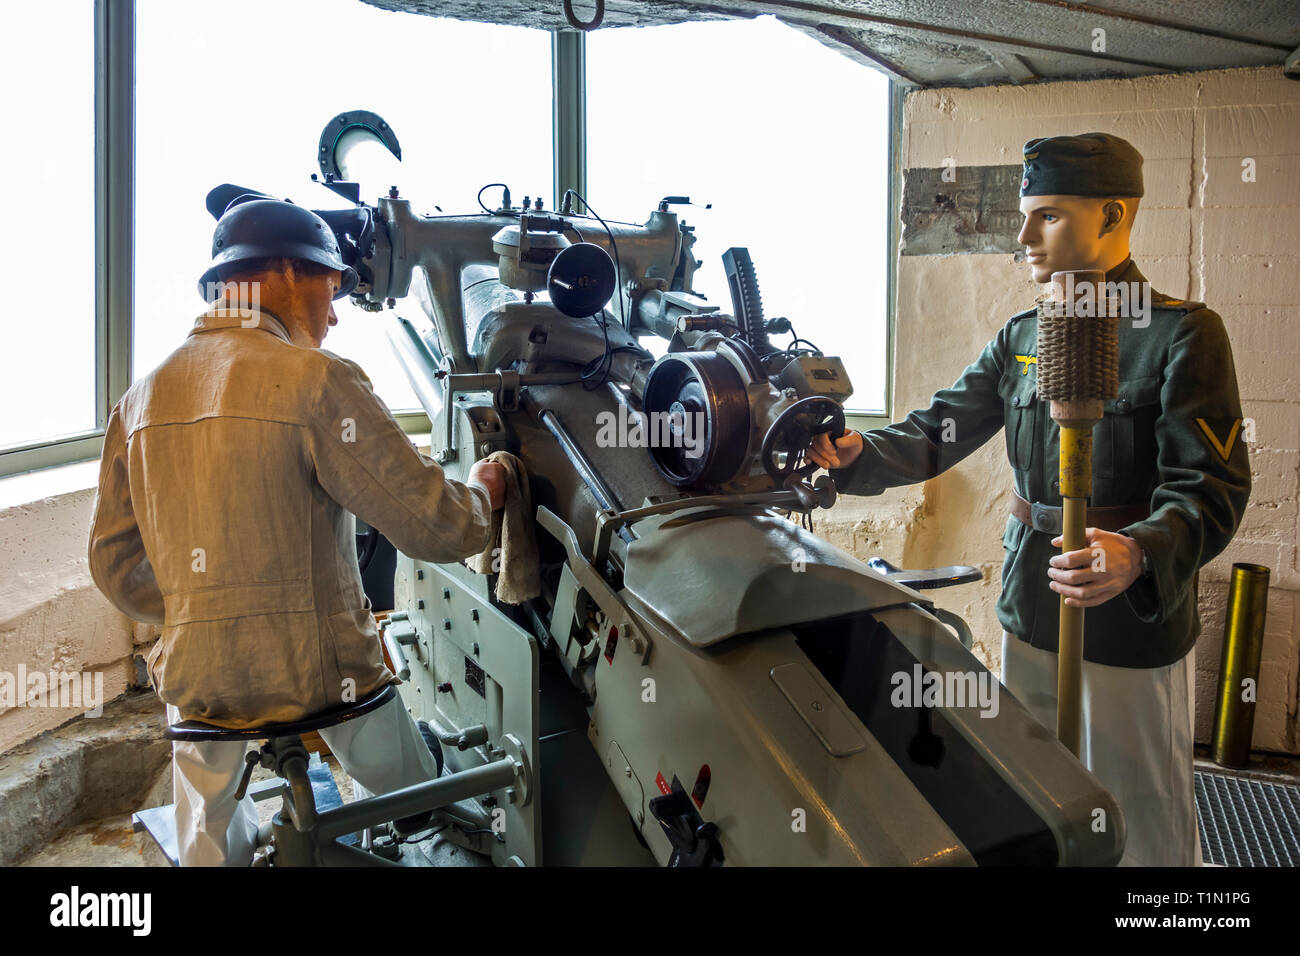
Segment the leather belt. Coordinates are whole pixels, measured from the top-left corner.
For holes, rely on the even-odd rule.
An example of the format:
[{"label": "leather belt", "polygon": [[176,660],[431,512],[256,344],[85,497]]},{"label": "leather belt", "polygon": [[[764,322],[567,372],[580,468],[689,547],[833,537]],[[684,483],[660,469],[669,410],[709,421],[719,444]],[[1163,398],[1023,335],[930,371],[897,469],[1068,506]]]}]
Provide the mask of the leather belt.
[{"label": "leather belt", "polygon": [[[1062,507],[1027,501],[1013,490],[1011,515],[1034,530],[1058,536],[1063,532]],[[1144,504],[1125,505],[1087,508],[1086,526],[1116,533],[1123,528],[1143,520],[1150,516],[1150,507]]]}]

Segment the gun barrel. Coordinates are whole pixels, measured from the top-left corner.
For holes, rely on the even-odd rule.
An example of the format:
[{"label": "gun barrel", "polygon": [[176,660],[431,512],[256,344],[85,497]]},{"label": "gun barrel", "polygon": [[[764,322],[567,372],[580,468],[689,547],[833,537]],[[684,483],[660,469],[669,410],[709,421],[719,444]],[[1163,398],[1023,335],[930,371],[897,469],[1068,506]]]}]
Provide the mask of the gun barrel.
[{"label": "gun barrel", "polygon": [[395,316],[386,333],[390,344],[393,348],[419,402],[432,421],[436,419],[445,402],[445,393],[435,374],[439,361],[430,351],[428,346],[408,320]]}]

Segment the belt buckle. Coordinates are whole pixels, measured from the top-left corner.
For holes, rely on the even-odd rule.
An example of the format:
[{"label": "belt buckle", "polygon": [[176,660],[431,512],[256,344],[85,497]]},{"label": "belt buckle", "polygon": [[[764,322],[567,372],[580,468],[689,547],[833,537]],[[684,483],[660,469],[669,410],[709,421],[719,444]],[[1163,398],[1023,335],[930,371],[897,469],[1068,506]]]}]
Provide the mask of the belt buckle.
[{"label": "belt buckle", "polygon": [[1034,501],[1031,505],[1031,523],[1034,530],[1055,535],[1061,535],[1063,527],[1063,512],[1061,508],[1047,505]]}]

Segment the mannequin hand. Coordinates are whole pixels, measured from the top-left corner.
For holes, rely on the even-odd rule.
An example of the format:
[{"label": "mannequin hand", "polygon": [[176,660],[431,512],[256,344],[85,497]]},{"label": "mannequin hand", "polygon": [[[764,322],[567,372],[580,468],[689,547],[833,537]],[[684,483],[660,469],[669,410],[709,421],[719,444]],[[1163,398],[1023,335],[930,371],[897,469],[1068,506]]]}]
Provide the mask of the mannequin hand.
[{"label": "mannequin hand", "polygon": [[[1052,589],[1065,597],[1065,604],[1072,607],[1092,607],[1102,604],[1126,590],[1141,575],[1141,546],[1128,536],[1089,527],[1085,530],[1088,547],[1054,556],[1050,559],[1048,571]],[[1060,548],[1064,537],[1058,536],[1050,543]]]},{"label": "mannequin hand", "polygon": [[854,429],[847,429],[845,433],[832,441],[828,433],[815,434],[807,454],[808,458],[823,468],[847,468],[859,457],[863,449],[863,435]]},{"label": "mannequin hand", "polygon": [[468,476],[467,483],[478,484],[488,492],[492,509],[496,510],[502,508],[504,504],[506,481],[505,467],[496,462],[478,461],[473,465]]}]

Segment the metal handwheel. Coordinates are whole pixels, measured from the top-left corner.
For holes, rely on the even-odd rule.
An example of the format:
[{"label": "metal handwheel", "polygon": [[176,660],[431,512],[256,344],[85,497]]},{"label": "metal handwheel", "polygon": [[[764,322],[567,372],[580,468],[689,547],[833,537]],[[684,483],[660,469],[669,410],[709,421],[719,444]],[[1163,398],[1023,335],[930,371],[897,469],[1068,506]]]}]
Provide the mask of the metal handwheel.
[{"label": "metal handwheel", "polygon": [[782,487],[791,478],[802,478],[816,470],[817,464],[804,459],[816,434],[829,433],[838,438],[846,429],[843,408],[832,399],[822,396],[812,396],[796,402],[779,415],[770,427],[762,443],[761,460],[766,472]]}]

